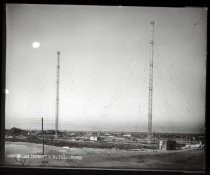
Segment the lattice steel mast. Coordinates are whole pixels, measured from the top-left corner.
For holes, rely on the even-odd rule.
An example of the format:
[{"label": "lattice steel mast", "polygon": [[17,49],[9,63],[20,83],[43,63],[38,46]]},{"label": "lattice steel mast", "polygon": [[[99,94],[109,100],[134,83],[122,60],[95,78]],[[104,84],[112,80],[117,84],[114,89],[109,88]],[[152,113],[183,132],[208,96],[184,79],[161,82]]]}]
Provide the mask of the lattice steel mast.
[{"label": "lattice steel mast", "polygon": [[151,21],[151,25],[150,42],[150,52],[149,69],[149,95],[148,112],[148,131],[147,142],[150,143],[151,143],[152,131],[152,104],[153,100],[152,102],[153,92],[153,60],[154,52],[153,54],[154,50],[154,21]]},{"label": "lattice steel mast", "polygon": [[60,74],[60,51],[58,51],[57,54],[57,72],[56,79],[57,77],[56,84],[56,104],[55,119],[55,138],[59,137],[58,136],[58,129],[59,113],[59,82],[60,84],[59,80],[60,76],[59,78]]}]

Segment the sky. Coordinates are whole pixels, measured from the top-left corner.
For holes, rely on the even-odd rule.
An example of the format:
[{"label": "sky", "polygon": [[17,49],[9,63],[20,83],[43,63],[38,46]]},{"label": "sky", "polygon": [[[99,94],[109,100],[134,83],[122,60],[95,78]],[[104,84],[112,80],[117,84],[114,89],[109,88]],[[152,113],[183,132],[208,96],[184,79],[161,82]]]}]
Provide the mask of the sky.
[{"label": "sky", "polygon": [[[6,11],[6,100],[6,128],[17,127],[25,129],[41,129],[41,117],[44,117],[44,129],[55,129],[56,93],[56,74],[57,54],[60,50],[60,91],[59,130],[83,130],[138,131],[147,132],[148,114],[148,97],[150,46],[151,23],[154,19],[154,34],[153,107],[153,132],[205,132],[205,97],[207,12],[207,8],[177,8],[114,6],[52,5],[7,4]],[[31,46],[36,40],[41,45],[36,48]]]}]

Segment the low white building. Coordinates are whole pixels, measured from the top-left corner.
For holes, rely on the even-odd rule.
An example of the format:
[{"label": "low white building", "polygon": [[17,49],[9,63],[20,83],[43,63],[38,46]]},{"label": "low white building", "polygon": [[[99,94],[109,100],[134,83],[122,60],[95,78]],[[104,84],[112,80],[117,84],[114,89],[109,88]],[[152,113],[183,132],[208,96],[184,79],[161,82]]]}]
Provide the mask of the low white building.
[{"label": "low white building", "polygon": [[166,141],[164,140],[160,140],[159,143],[159,150],[166,150],[167,148]]},{"label": "low white building", "polygon": [[190,149],[191,148],[191,144],[186,144],[184,148],[186,149]]},{"label": "low white building", "polygon": [[90,141],[97,141],[97,137],[95,136],[90,136]]}]

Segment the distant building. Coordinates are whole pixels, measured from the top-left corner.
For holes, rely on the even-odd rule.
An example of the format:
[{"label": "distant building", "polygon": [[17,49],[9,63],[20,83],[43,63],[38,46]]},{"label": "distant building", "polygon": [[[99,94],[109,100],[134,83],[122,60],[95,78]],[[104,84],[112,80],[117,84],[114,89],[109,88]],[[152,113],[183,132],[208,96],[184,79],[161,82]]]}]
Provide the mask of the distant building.
[{"label": "distant building", "polygon": [[184,148],[185,149],[190,149],[191,148],[191,144],[186,144]]},{"label": "distant building", "polygon": [[167,141],[165,140],[160,140],[159,143],[159,150],[166,150],[167,148]]},{"label": "distant building", "polygon": [[159,143],[159,150],[163,150],[164,145],[164,141],[162,140],[160,140]]},{"label": "distant building", "polygon": [[6,135],[5,137],[6,139],[9,138],[13,138],[13,136],[8,135],[10,136]]},{"label": "distant building", "polygon": [[177,146],[176,141],[172,140],[166,140],[168,141],[164,140],[160,140],[159,143],[159,150],[176,150],[176,149]]},{"label": "distant building", "polygon": [[166,144],[167,146],[167,150],[176,150],[176,144],[177,146],[176,141],[172,140],[167,140]]},{"label": "distant building", "polygon": [[97,141],[97,137],[95,136],[90,136],[90,141]]}]

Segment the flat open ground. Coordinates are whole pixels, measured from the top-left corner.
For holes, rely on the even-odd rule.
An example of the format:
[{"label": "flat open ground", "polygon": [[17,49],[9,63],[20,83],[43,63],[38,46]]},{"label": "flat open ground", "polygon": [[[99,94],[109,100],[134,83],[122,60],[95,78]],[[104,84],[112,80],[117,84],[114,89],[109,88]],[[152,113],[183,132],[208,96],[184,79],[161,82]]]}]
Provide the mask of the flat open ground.
[{"label": "flat open ground", "polygon": [[[205,170],[205,151],[200,149],[186,150],[164,151],[143,151],[145,152],[137,151],[133,151],[110,149],[84,148],[67,148],[51,146],[45,145],[45,155],[54,155],[67,156],[69,159],[57,159],[47,158],[43,159],[39,158],[26,158],[26,165],[33,166],[48,166],[75,167],[98,168],[114,168],[139,169],[143,168],[156,169],[167,169],[175,170],[173,169],[186,170]],[[19,154],[23,155],[25,154],[42,155],[42,144],[38,144],[22,142],[6,142],[5,145],[6,161],[4,162],[8,165],[21,165],[20,161],[16,160],[13,158],[8,158],[8,155],[15,154]]]}]

